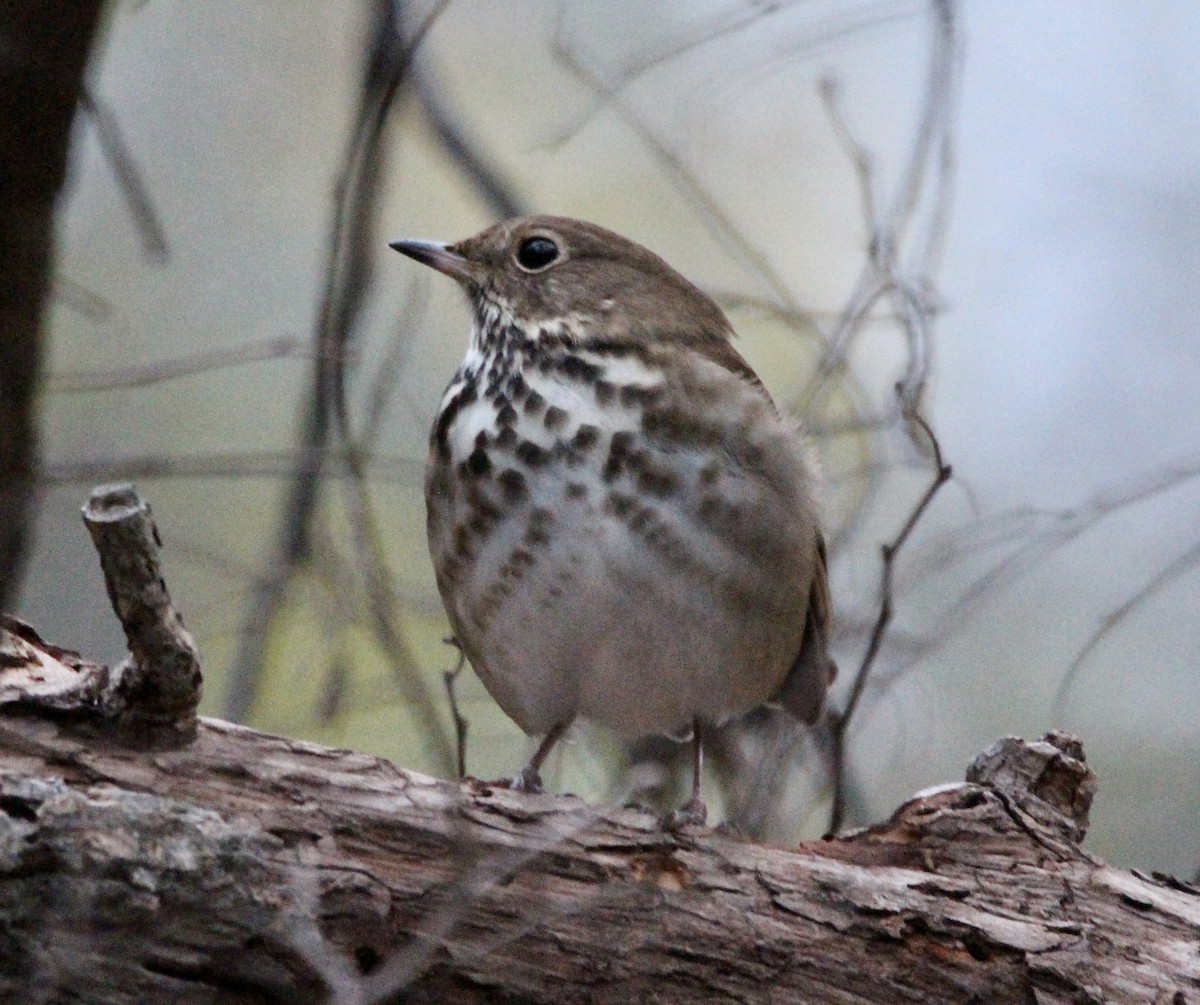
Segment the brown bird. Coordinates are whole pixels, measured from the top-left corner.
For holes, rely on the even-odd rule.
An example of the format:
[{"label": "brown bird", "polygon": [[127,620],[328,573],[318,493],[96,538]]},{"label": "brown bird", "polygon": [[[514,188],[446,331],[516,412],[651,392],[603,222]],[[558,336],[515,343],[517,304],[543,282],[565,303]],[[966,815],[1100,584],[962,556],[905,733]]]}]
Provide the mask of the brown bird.
[{"label": "brown bird", "polygon": [[836,669],[826,652],[831,618],[826,563],[804,443],[731,343],[732,327],[715,302],[651,251],[596,225],[559,216],[510,219],[454,245],[400,239],[391,247],[457,280],[468,296],[475,317],[467,354],[442,398],[431,434],[426,486],[428,540],[439,590],[458,642],[494,700],[527,733],[545,738],[513,787],[540,791],[539,769],[553,746],[576,717],[594,720],[628,739],[693,730],[693,798],[669,823],[701,822],[702,730],[774,700],[806,722],[815,722]]}]

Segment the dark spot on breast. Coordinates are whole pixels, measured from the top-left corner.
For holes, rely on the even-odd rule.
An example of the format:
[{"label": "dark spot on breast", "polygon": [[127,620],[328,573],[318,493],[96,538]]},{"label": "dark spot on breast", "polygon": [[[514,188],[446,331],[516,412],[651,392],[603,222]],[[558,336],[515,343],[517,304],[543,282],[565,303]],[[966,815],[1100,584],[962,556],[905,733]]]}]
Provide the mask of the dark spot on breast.
[{"label": "dark spot on breast", "polygon": [[475,532],[483,536],[490,530],[492,525],[504,515],[504,511],[485,493],[480,490],[478,481],[468,484],[467,501],[473,510],[473,515],[468,525]]},{"label": "dark spot on breast", "polygon": [[567,482],[564,487],[564,494],[567,498],[574,499],[583,499],[587,497],[588,489],[584,483],[576,482]]},{"label": "dark spot on breast", "polygon": [[503,407],[499,409],[496,419],[497,423],[502,426],[513,426],[517,421],[517,413],[510,403],[505,403]]},{"label": "dark spot on breast", "polygon": [[515,457],[530,467],[539,467],[549,460],[551,454],[539,445],[529,440],[522,440],[515,449]]},{"label": "dark spot on breast", "polygon": [[506,389],[509,396],[512,401],[521,401],[530,390],[521,373],[518,370],[509,376]]},{"label": "dark spot on breast", "polygon": [[496,447],[503,450],[509,450],[515,445],[518,439],[515,429],[510,425],[502,427],[494,442]]},{"label": "dark spot on breast", "polygon": [[525,477],[521,472],[508,467],[498,475],[496,480],[500,487],[507,502],[512,503],[520,502],[528,493]]},{"label": "dark spot on breast", "polygon": [[460,524],[454,528],[454,553],[456,557],[466,560],[472,560],[475,556],[473,546],[473,535],[468,527]]},{"label": "dark spot on breast", "polygon": [[601,377],[604,369],[600,366],[589,362],[573,354],[565,354],[559,358],[558,367],[563,374],[570,378],[586,383],[593,383]]},{"label": "dark spot on breast", "polygon": [[721,467],[720,462],[714,459],[707,462],[702,468],[699,474],[699,484],[702,486],[709,486],[715,484],[721,473]]},{"label": "dark spot on breast", "polygon": [[490,439],[489,434],[486,430],[480,430],[475,439],[474,443],[477,448],[485,448],[488,444]]},{"label": "dark spot on breast", "polygon": [[465,384],[461,390],[452,398],[439,414],[435,423],[433,433],[433,438],[436,443],[439,453],[443,460],[450,460],[450,451],[448,437],[448,432],[451,425],[462,410],[477,400],[477,387],[473,380]]},{"label": "dark spot on breast", "polygon": [[627,523],[630,529],[638,533],[644,533],[646,530],[657,518],[655,511],[649,507],[639,505],[634,507],[632,511],[627,518]]},{"label": "dark spot on breast", "polygon": [[463,472],[475,476],[484,476],[491,470],[492,464],[487,452],[482,447],[476,447],[460,467]]},{"label": "dark spot on breast", "polygon": [[629,460],[633,439],[633,433],[626,431],[622,431],[613,434],[611,438],[609,454],[602,473],[604,481],[610,483],[618,478]]},{"label": "dark spot on breast", "polygon": [[533,547],[546,544],[550,539],[549,528],[554,521],[554,515],[550,510],[543,508],[536,508],[531,511],[527,528],[524,538],[524,544]]},{"label": "dark spot on breast", "polygon": [[647,409],[643,414],[641,423],[643,431],[657,441],[668,443],[676,446],[697,447],[715,447],[721,443],[721,430],[701,421],[697,417],[685,414],[677,409]]},{"label": "dark spot on breast", "polygon": [[457,558],[443,554],[440,558],[440,562],[435,568],[435,578],[438,585],[439,591],[444,591],[447,586],[458,583],[461,578],[461,562]]},{"label": "dark spot on breast", "polygon": [[534,414],[543,408],[546,404],[546,400],[540,393],[535,390],[531,390],[526,399],[524,405],[524,411],[528,414]]},{"label": "dark spot on breast", "polygon": [[598,339],[593,339],[586,342],[586,349],[597,354],[619,359],[632,355],[636,355],[644,359],[647,355],[644,347],[635,343]]},{"label": "dark spot on breast", "polygon": [[607,405],[612,403],[616,393],[615,385],[608,381],[604,380],[596,380],[594,387],[594,391],[596,402],[601,405]]},{"label": "dark spot on breast", "polygon": [[594,425],[588,424],[581,424],[578,428],[571,442],[573,447],[579,450],[588,450],[594,446],[598,441],[600,437],[600,429]]},{"label": "dark spot on breast", "polygon": [[623,519],[633,512],[635,505],[633,497],[621,492],[610,492],[605,501],[604,506],[605,512]]},{"label": "dark spot on breast", "polygon": [[668,496],[678,489],[678,478],[674,473],[662,467],[645,465],[638,474],[638,486],[643,492],[660,498]]},{"label": "dark spot on breast", "polygon": [[565,410],[557,406],[552,406],[547,410],[543,420],[544,425],[547,430],[554,430],[564,425],[567,421],[569,416]]},{"label": "dark spot on breast", "polygon": [[609,493],[604,504],[604,512],[622,521],[627,528],[639,537],[641,542],[669,567],[680,570],[694,567],[695,560],[685,541],[664,522],[657,510],[638,501],[634,496],[621,492],[614,491]]},{"label": "dark spot on breast", "polygon": [[450,468],[444,463],[435,463],[430,466],[429,478],[427,482],[426,494],[428,499],[432,500],[445,498],[451,494],[452,481],[450,475]]},{"label": "dark spot on breast", "polygon": [[645,406],[661,395],[661,390],[656,387],[646,387],[634,385],[621,386],[618,392],[619,401],[624,407]]},{"label": "dark spot on breast", "polygon": [[737,506],[720,496],[711,494],[702,497],[697,509],[697,514],[701,523],[711,531],[718,534],[723,534],[737,528],[741,520],[741,511]]},{"label": "dark spot on breast", "polygon": [[494,400],[498,407],[507,402],[507,398],[501,391],[501,386],[507,371],[501,366],[493,366],[487,373],[487,380],[484,398],[488,400]]}]

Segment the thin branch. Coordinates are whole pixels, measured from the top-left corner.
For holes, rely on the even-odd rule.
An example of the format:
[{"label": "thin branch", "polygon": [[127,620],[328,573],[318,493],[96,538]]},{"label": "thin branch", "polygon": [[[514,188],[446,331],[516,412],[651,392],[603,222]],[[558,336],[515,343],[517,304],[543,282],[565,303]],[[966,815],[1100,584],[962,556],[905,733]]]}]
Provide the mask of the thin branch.
[{"label": "thin branch", "polygon": [[55,275],[52,279],[52,295],[60,303],[94,324],[102,324],[111,320],[113,315],[112,305],[107,299],[80,283],[62,275]]},{"label": "thin branch", "polygon": [[910,412],[906,418],[925,433],[933,456],[934,475],[928,487],[912,509],[895,539],[881,547],[882,562],[879,611],[864,655],[856,672],[848,698],[842,712],[830,714],[834,792],[828,832],[835,833],[843,826],[845,813],[845,739],[848,726],[856,710],[894,613],[894,570],[898,555],[939,491],[952,478],[952,468],[944,462],[937,437],[925,419],[915,412]]},{"label": "thin branch", "polygon": [[562,66],[598,96],[609,102],[621,119],[631,128],[647,150],[655,156],[664,167],[664,176],[678,188],[700,211],[704,220],[721,240],[723,245],[735,249],[793,315],[807,318],[807,313],[794,297],[787,284],[767,256],[750,242],[713,193],[706,188],[677,151],[670,147],[652,128],[647,121],[626,104],[620,102],[617,89],[605,83],[593,73],[570,51],[561,37],[556,35],[553,53]]},{"label": "thin branch", "polygon": [[[717,15],[685,35],[682,39],[625,65],[609,94],[598,94],[595,104],[571,126],[560,134],[555,142],[560,144],[571,139],[615,99],[619,97],[643,76],[702,47],[743,32],[760,22],[800,5],[794,0],[790,3],[776,2],[764,5],[752,4],[748,14]],[[786,61],[790,66],[800,59],[809,59],[867,31],[920,16],[921,3],[910,2],[879,2],[867,5],[847,16],[833,16],[805,23],[798,38],[786,38],[776,44],[771,62]],[[564,51],[570,51],[561,20],[556,34]]]},{"label": "thin branch", "polygon": [[[937,308],[924,280],[934,263],[932,256],[939,248],[946,223],[953,161],[952,112],[957,96],[957,73],[961,58],[961,38],[957,30],[956,4],[951,0],[932,0],[933,19],[930,66],[917,134],[910,149],[897,193],[887,217],[877,218],[877,199],[874,193],[873,159],[850,127],[838,103],[836,86],[826,78],[820,89],[836,133],[859,178],[864,220],[868,229],[868,256],[840,321],[828,337],[826,350],[800,399],[809,404],[829,386],[829,378],[845,371],[849,348],[866,318],[881,300],[890,300],[900,318],[909,348],[903,383],[902,400],[906,406],[917,406],[930,368],[928,328]],[[919,205],[929,205],[930,227],[920,252],[908,267],[902,266],[909,230]],[[936,143],[939,154],[930,186],[930,152]]]},{"label": "thin branch", "polygon": [[151,197],[149,188],[128,145],[122,135],[114,114],[85,85],[80,91],[79,104],[94,127],[101,149],[113,172],[114,177],[142,241],[143,251],[154,265],[165,265],[170,257],[169,246],[165,228]]},{"label": "thin branch", "polygon": [[[232,669],[226,712],[235,721],[244,718],[250,708],[265,655],[266,630],[281,606],[292,574],[310,558],[310,527],[317,509],[323,458],[331,426],[337,420],[345,430],[344,355],[370,284],[372,255],[368,239],[371,210],[378,197],[379,166],[384,128],[416,49],[447,4],[439,1],[407,44],[402,38],[398,6],[389,0],[375,0],[372,36],[368,50],[355,126],[345,148],[337,180],[327,251],[326,282],[315,325],[318,353],[289,497],[285,504],[271,574],[264,577],[241,632],[241,642]],[[424,685],[412,675],[419,691]]]},{"label": "thin branch", "polygon": [[1052,708],[1052,719],[1057,722],[1065,718],[1067,696],[1083,666],[1103,641],[1146,602],[1180,577],[1200,567],[1200,541],[1169,563],[1147,581],[1132,595],[1116,608],[1106,614],[1068,668],[1056,692]]},{"label": "thin branch", "polygon": [[118,369],[56,374],[49,376],[46,390],[51,393],[65,394],[135,388],[246,364],[288,358],[307,357],[311,355],[308,344],[293,336],[286,335],[238,345],[211,348],[165,360],[139,365],[124,365]]},{"label": "thin branch", "polygon": [[454,647],[458,653],[458,659],[455,668],[443,674],[443,680],[452,714],[455,729],[457,778],[466,778],[466,754],[469,726],[469,721],[461,714],[456,695],[456,683],[466,664],[465,654],[455,637],[447,637],[444,642]]},{"label": "thin branch", "polygon": [[525,201],[518,196],[514,187],[494,165],[493,160],[483,154],[478,145],[450,109],[443,97],[443,90],[432,83],[427,74],[419,69],[413,76],[416,92],[438,140],[455,165],[498,217],[505,218],[523,215],[530,211]]},{"label": "thin branch", "polygon": [[[1164,469],[1148,478],[1143,477],[1123,487],[1115,487],[1077,507],[1051,511],[1028,509],[1007,512],[967,528],[960,534],[947,536],[946,558],[930,568],[946,567],[967,546],[997,547],[1009,540],[1020,540],[1019,547],[992,566],[963,592],[946,615],[945,633],[948,638],[954,626],[963,623],[965,612],[976,606],[983,597],[1011,583],[1093,528],[1101,521],[1118,512],[1158,497],[1200,477],[1200,460]],[[1031,521],[1042,525],[1032,533],[1027,530]]]},{"label": "thin branch", "polygon": [[875,158],[862,142],[858,140],[850,126],[842,102],[842,89],[839,81],[831,75],[826,74],[818,83],[818,92],[835,133],[849,157],[859,186],[861,213],[868,235],[875,235],[880,227],[875,190],[877,184]]},{"label": "thin branch", "polygon": [[360,449],[369,450],[374,447],[383,428],[384,419],[402,384],[402,376],[411,356],[414,342],[411,334],[425,314],[425,292],[429,287],[414,280],[405,299],[407,307],[405,320],[396,324],[387,342],[383,356],[369,382],[358,441]]},{"label": "thin branch", "polygon": [[[263,451],[218,453],[185,457],[141,455],[136,457],[99,459],[87,462],[52,463],[45,465],[39,474],[39,482],[46,486],[95,482],[120,478],[144,481],[149,479],[258,478],[291,478],[296,470],[294,454]],[[369,471],[373,479],[410,485],[421,480],[424,465],[423,460],[400,456],[372,456]],[[343,451],[330,450],[325,452],[317,468],[326,478],[351,478]]]}]

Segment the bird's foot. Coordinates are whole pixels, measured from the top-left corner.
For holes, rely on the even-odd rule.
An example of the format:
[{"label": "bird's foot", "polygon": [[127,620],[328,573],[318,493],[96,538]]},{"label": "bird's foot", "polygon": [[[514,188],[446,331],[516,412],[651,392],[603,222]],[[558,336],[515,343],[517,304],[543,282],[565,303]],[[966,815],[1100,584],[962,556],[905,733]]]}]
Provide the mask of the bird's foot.
[{"label": "bird's foot", "polygon": [[544,791],[543,784],[539,771],[531,765],[526,765],[509,783],[509,788],[513,791],[540,794]]},{"label": "bird's foot", "polygon": [[693,798],[681,808],[666,815],[662,822],[663,829],[669,832],[676,832],[689,825],[704,826],[708,814],[705,804],[699,798]]}]

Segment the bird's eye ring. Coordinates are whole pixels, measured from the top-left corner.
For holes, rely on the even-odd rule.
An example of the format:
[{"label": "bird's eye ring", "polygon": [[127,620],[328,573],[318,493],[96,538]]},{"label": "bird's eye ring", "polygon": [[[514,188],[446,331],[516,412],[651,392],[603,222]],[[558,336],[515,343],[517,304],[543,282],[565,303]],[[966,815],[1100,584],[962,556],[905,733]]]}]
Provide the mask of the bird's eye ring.
[{"label": "bird's eye ring", "polygon": [[538,272],[547,268],[561,256],[558,245],[552,239],[542,236],[529,237],[521,242],[516,252],[515,257],[518,266],[528,272]]}]

